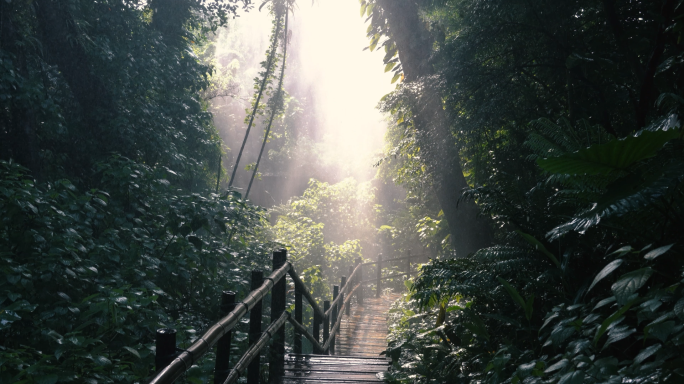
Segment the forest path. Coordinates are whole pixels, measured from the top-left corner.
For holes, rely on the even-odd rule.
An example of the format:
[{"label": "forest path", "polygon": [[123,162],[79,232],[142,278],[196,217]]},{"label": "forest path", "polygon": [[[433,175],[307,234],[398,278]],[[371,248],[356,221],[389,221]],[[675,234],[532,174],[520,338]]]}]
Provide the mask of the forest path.
[{"label": "forest path", "polygon": [[334,355],[347,356],[380,357],[380,353],[386,350],[387,346],[386,338],[388,333],[387,318],[387,313],[392,303],[401,296],[398,294],[387,294],[377,298],[366,298],[363,305],[356,305],[351,307],[351,315],[343,318],[340,331],[336,339],[336,343]]},{"label": "forest path", "polygon": [[377,383],[383,382],[382,377],[389,367],[390,360],[379,355],[386,350],[387,345],[386,338],[388,330],[387,321],[387,313],[392,302],[399,298],[399,294],[387,294],[377,298],[365,298],[363,305],[359,304],[352,306],[350,316],[343,319],[336,341],[335,351],[333,355],[299,355],[291,354],[286,358],[285,375],[281,383],[323,383],[330,384]]}]

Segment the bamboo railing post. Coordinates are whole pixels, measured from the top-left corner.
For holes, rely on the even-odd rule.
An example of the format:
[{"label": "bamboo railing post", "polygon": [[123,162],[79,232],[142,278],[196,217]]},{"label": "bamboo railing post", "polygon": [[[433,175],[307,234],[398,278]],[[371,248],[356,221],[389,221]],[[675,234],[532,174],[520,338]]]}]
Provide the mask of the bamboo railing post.
[{"label": "bamboo railing post", "polygon": [[382,268],[382,254],[378,254],[377,262],[376,267],[377,271],[376,272],[377,279],[376,288],[376,298],[379,298],[381,294],[381,288]]},{"label": "bamboo railing post", "polygon": [[[295,320],[302,325],[303,296],[301,290],[296,284],[295,286],[294,316]],[[295,329],[294,331],[294,335],[293,352],[296,354],[302,354],[302,334],[299,330]]]},{"label": "bamboo railing post", "polygon": [[168,365],[176,356],[176,329],[163,328],[156,331],[156,343],[155,364],[156,372],[160,371]]},{"label": "bamboo railing post", "polygon": [[[261,335],[262,307],[262,300],[259,300],[254,306],[250,312],[249,341],[249,345],[250,347],[258,341]],[[260,354],[248,365],[247,384],[259,384],[260,358]],[[263,282],[263,272],[260,270],[253,270],[251,278],[251,289],[252,291],[260,287]]]},{"label": "bamboo railing post", "polygon": [[[242,318],[264,299],[272,288],[275,281],[279,281],[291,271],[294,276],[297,276],[290,264],[286,263],[282,267],[270,274],[260,286],[252,291],[227,315],[212,325],[194,342],[175,356],[169,364],[151,378],[148,384],[170,384],[182,377],[192,366],[196,366],[207,353],[211,352],[213,346],[216,346],[219,341],[228,331],[233,329],[240,323]],[[259,338],[238,361],[230,372],[225,382],[232,382],[240,376],[244,376],[250,362],[257,358],[276,330],[280,329],[285,322],[289,320],[294,321],[287,312],[283,312],[279,320],[268,327],[268,333],[256,333]],[[253,321],[252,325],[260,324],[260,321]],[[305,331],[304,327],[300,325],[300,330]],[[257,368],[260,361],[256,360]]]},{"label": "bamboo railing post", "polygon": [[[316,341],[320,343],[320,325],[322,321],[322,319],[317,315],[319,314],[315,311],[314,310],[313,321],[313,336]],[[316,351],[313,352],[316,353]]]},{"label": "bamboo railing post", "polygon": [[[323,324],[323,344],[325,344],[328,340],[330,336],[329,332],[330,330],[330,317],[328,317],[324,319]],[[323,310],[326,314],[330,308],[330,301],[325,300],[327,301],[324,301],[324,306]],[[324,354],[329,354],[329,351],[324,351],[323,350]]]},{"label": "bamboo railing post", "polygon": [[[362,258],[360,257],[356,259],[356,264],[359,265],[357,274],[358,272],[356,279],[357,277],[359,283],[363,283],[363,266],[360,265],[362,262]],[[358,290],[357,297],[357,301],[359,305],[363,305],[364,299],[364,291],[363,286],[360,286]]]},{"label": "bamboo railing post", "polygon": [[[337,322],[338,314],[338,307],[339,303],[332,308],[331,315],[331,319],[330,323],[334,326]],[[330,336],[332,340],[330,347],[330,353],[331,355],[335,353],[335,335],[333,332]],[[340,286],[334,284],[333,289],[333,303],[339,295]]]},{"label": "bamboo railing post", "polygon": [[[341,292],[341,296],[338,313],[340,315],[338,316],[342,316],[345,311],[344,302],[345,298],[345,294]],[[347,277],[343,276],[341,279],[340,285],[340,289],[343,290],[347,284]],[[349,314],[346,315],[349,316]]]},{"label": "bamboo railing post", "polygon": [[[346,315],[350,317],[351,298],[351,296],[345,307]],[[350,285],[350,289],[354,289],[353,288],[355,285],[355,281],[359,281],[355,278],[351,279],[346,284]],[[354,266],[352,265],[353,266],[349,266],[348,272],[348,276],[352,276],[354,270]],[[351,294],[351,290],[350,290],[350,294]]]},{"label": "bamboo railing post", "polygon": [[[232,331],[228,331],[217,343],[216,357],[214,375],[214,384],[222,384],[228,376],[230,364],[229,363],[232,338]],[[235,307],[235,292],[229,291],[223,291],[221,296],[220,317],[222,318],[228,315]]]},{"label": "bamboo railing post", "polygon": [[[285,342],[285,328],[283,326],[274,333],[270,350],[269,369],[269,383],[277,383],[284,374]],[[281,316],[285,310],[286,304],[286,279],[284,275],[280,280],[274,283],[271,298],[272,302],[271,307],[271,323],[276,322]],[[287,260],[287,251],[284,249],[273,252],[273,256],[272,263],[274,271],[283,266]]]}]

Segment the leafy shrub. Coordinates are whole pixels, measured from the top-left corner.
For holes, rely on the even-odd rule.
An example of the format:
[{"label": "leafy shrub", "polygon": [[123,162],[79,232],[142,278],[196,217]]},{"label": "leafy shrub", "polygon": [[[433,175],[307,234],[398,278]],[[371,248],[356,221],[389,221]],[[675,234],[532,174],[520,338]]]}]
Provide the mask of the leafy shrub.
[{"label": "leafy shrub", "polygon": [[[423,267],[410,293],[393,311],[393,327],[389,351],[396,363],[390,379],[399,382],[575,383],[682,382],[684,345],[684,296],[679,223],[683,217],[681,185],[684,181],[681,130],[663,124],[669,117],[626,139],[591,143],[585,149],[578,140],[572,147],[562,143],[572,139],[573,130],[545,121],[529,145],[538,153],[554,156],[536,161],[551,176],[517,199],[517,208],[509,206],[511,195],[505,194],[506,179],[502,177],[497,184],[502,190],[482,187],[467,192],[502,221],[520,214],[516,210],[543,195],[548,205],[525,212],[531,218],[522,226],[534,236],[518,230],[508,232],[506,244],[483,249],[468,257],[435,261]],[[594,141],[598,141],[600,127],[595,127]]]},{"label": "leafy shrub", "polygon": [[30,382],[37,379],[47,383],[75,380],[106,382],[139,382],[149,375],[154,366],[153,340],[156,328],[171,327],[179,329],[179,341],[186,344],[217,318],[221,290],[233,289],[243,296],[248,289],[246,271],[267,266],[272,243],[266,242],[265,221],[262,209],[247,204],[236,194],[188,194],[171,186],[176,173],[164,167],[152,168],[117,156],[96,165],[103,189],[80,191],[66,179],[37,186],[27,175],[25,169],[13,163],[0,162],[0,271],[0,362],[0,379],[4,382]]},{"label": "leafy shrub", "polygon": [[[373,190],[367,185],[357,183],[352,179],[346,179],[336,184],[330,184],[312,179],[303,195],[273,209],[279,215],[273,228],[277,241],[287,246],[291,258],[304,270],[315,266],[323,272],[323,278],[327,285],[339,284],[341,276],[347,276],[348,269],[363,252],[372,252],[376,230],[373,226],[374,219]],[[316,292],[315,296],[330,295],[327,287],[324,291]]]}]

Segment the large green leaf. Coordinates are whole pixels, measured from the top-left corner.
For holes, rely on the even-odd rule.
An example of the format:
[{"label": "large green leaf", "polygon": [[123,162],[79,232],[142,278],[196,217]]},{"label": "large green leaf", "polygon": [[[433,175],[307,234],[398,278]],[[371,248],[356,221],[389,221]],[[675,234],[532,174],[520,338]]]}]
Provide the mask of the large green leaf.
[{"label": "large green leaf", "polygon": [[596,175],[607,174],[614,171],[625,170],[631,165],[638,161],[654,156],[661,147],[668,141],[680,136],[680,131],[672,129],[667,131],[645,131],[636,137],[629,137],[622,140],[616,140],[606,144],[594,145],[576,152],[558,157],[536,160],[539,166],[550,173],[563,174]]},{"label": "large green leaf", "polygon": [[596,345],[598,341],[601,337],[607,330],[610,325],[621,317],[634,303],[634,300],[624,305],[619,310],[603,321],[601,325],[597,331],[595,336],[593,342]]},{"label": "large green leaf", "polygon": [[515,288],[509,283],[505,280],[497,276],[497,279],[504,287],[515,302],[519,304],[525,313],[526,320],[530,320],[533,312],[534,295],[529,296],[528,301],[524,300]]},{"label": "large green leaf", "polygon": [[384,71],[384,72],[388,72],[394,68],[396,64],[395,62],[391,62],[387,64],[386,65]]},{"label": "large green leaf", "polygon": [[674,312],[680,319],[684,319],[684,298],[682,298],[675,304],[674,308]]},{"label": "large green leaf", "polygon": [[584,382],[585,373],[583,371],[575,370],[577,371],[572,371],[567,373],[559,380],[558,384],[580,384]]},{"label": "large green leaf", "polygon": [[527,320],[531,320],[531,318],[533,313],[534,305],[533,307],[535,295],[534,294],[530,294],[532,295],[529,295],[524,307],[525,315]]},{"label": "large green leaf", "polygon": [[658,343],[650,346],[642,350],[641,351],[634,359],[634,363],[639,364],[640,364],[659,350],[662,346],[663,345]]},{"label": "large green leaf", "polygon": [[595,278],[587,291],[588,292],[601,280],[616,269],[623,263],[623,259],[616,259],[604,267]]},{"label": "large green leaf", "polygon": [[656,338],[663,342],[667,342],[669,336],[675,329],[675,321],[665,321],[659,323],[650,325],[645,328],[645,332],[648,336]]},{"label": "large green leaf", "polygon": [[619,304],[623,304],[626,303],[627,299],[640,288],[644,285],[653,273],[655,271],[650,268],[643,268],[623,275],[617,282],[613,284],[611,288]]},{"label": "large green leaf", "polygon": [[514,300],[514,301],[520,305],[523,310],[525,309],[526,305],[525,301],[522,297],[512,285],[505,280],[499,277],[497,277],[497,279],[504,287],[509,294]]},{"label": "large green leaf", "polygon": [[547,256],[556,266],[560,268],[560,263],[553,253],[552,253],[545,248],[545,246],[534,237],[519,230],[516,230],[517,233],[530,244],[535,246],[535,249],[541,252]]},{"label": "large green leaf", "polygon": [[652,260],[661,255],[667,252],[674,244],[670,244],[670,245],[660,247],[651,251],[647,253],[644,257],[647,260]]}]

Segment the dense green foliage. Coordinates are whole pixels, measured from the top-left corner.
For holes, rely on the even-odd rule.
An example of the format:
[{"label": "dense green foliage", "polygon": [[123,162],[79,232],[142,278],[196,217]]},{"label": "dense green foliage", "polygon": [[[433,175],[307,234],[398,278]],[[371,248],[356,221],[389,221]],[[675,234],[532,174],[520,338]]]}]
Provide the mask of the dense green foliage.
[{"label": "dense green foliage", "polygon": [[[384,98],[380,106],[394,117],[389,133],[390,147],[380,165],[383,175],[403,184],[414,209],[403,214],[422,232],[424,244],[445,245],[444,257],[423,266],[406,299],[395,304],[389,353],[396,362],[389,381],[404,382],[570,383],[681,382],[684,346],[684,304],[682,252],[684,157],[680,116],[682,112],[682,1],[631,2],[598,1],[536,2],[462,0],[458,1],[417,1],[419,15],[434,43],[430,57],[421,58],[435,74],[401,83],[395,92]],[[415,95],[430,89],[439,89],[454,142],[458,145],[468,186],[461,200],[472,199],[496,228],[494,245],[452,260],[431,186],[440,182],[427,172],[425,160],[436,147],[426,146],[415,124],[423,109]],[[371,48],[385,47],[387,70],[396,69],[399,79],[404,68],[398,65],[400,26],[391,25],[389,2],[362,0],[362,12],[369,15]]]},{"label": "dense green foliage", "polygon": [[336,184],[320,182],[312,179],[308,188],[301,197],[291,199],[288,203],[275,208],[272,213],[278,215],[273,230],[277,241],[287,246],[291,257],[300,269],[316,268],[323,276],[321,283],[328,283],[319,287],[313,287],[317,298],[328,294],[329,287],[334,284],[339,284],[340,278],[347,275],[348,269],[362,254],[369,255],[374,249],[376,212],[373,203],[375,196],[369,183],[358,183],[352,179],[346,179]]},{"label": "dense green foliage", "polygon": [[185,187],[201,186],[204,180],[197,180],[219,156],[217,137],[209,116],[197,93],[207,87],[211,68],[199,62],[193,50],[204,38],[204,33],[217,25],[216,17],[225,17],[225,12],[213,13],[201,2],[183,1],[170,4],[151,2],[161,10],[156,13],[141,2],[39,1],[35,2],[13,1],[2,4],[3,32],[1,60],[3,68],[1,93],[3,119],[1,158],[13,158],[31,169],[37,177],[51,178],[55,174],[88,179],[94,163],[106,159],[112,151],[150,165],[162,164],[182,173]]},{"label": "dense green foliage", "polygon": [[[396,90],[382,99],[379,107],[389,115],[388,146],[374,183],[307,181],[328,171],[314,141],[306,97],[284,94],[275,80],[285,65],[276,47],[289,36],[281,31],[282,11],[274,18],[271,47],[256,79],[238,69],[258,54],[236,50],[217,55],[213,43],[237,38],[224,31],[212,36],[236,10],[237,2],[193,0],[13,0],[0,3],[0,381],[53,384],[57,382],[141,382],[152,373],[154,329],[166,326],[180,330],[180,349],[217,318],[219,292],[229,288],[244,296],[248,270],[267,268],[269,251],[283,244],[316,297],[325,297],[355,259],[377,254],[400,255],[424,245],[435,256],[408,285],[409,293],[393,307],[389,354],[394,361],[390,382],[447,383],[674,383],[684,381],[684,296],[681,230],[684,226],[684,148],[680,115],[684,108],[684,4],[683,0],[633,1],[593,0],[524,2],[511,0],[361,0],[361,14],[369,17],[370,50],[385,49],[385,71],[395,71]],[[236,84],[258,91],[246,104],[261,128],[274,110],[275,124],[262,173],[268,177],[294,171],[297,188],[308,182],[306,192],[267,214],[234,191],[218,193],[222,147],[209,110],[209,100],[234,95]],[[454,223],[472,232],[488,227],[476,244],[492,244],[465,256]],[[212,106],[233,133],[238,132],[234,111],[246,107],[234,100]],[[191,382],[207,382],[211,356],[185,376]],[[403,185],[406,194],[395,195],[382,182]],[[242,347],[247,337],[239,328],[234,348]],[[475,207],[480,211],[480,220],[462,213]],[[292,1],[263,4],[293,8]],[[447,179],[457,173],[462,183]]]},{"label": "dense green foliage", "polygon": [[[224,24],[240,3],[200,1],[115,1],[41,0],[0,2],[0,213],[0,382],[143,382],[154,370],[154,335],[157,328],[172,327],[179,330],[179,348],[186,346],[217,317],[221,290],[230,289],[243,296],[248,288],[248,270],[267,268],[273,244],[265,212],[234,193],[214,193],[220,142],[205,100],[226,90],[225,73],[213,72],[207,61],[207,34]],[[198,367],[187,374],[187,379],[205,381],[210,370]],[[247,336],[239,329],[234,348],[243,348]]]},{"label": "dense green foliage", "polygon": [[[270,245],[263,242],[262,212],[232,195],[211,195],[190,194],[171,186],[170,180],[178,176],[166,168],[150,168],[119,157],[97,164],[102,188],[80,191],[65,178],[37,186],[17,164],[2,162],[0,239],[2,250],[0,291],[2,347],[0,377],[4,383],[41,378],[46,382],[92,379],[101,382],[133,382],[147,377],[154,366],[154,335],[157,328],[172,327],[182,331],[179,342],[186,344],[199,332],[218,318],[218,300],[223,289],[232,289],[244,295],[248,288],[244,272],[267,264]],[[237,230],[234,242],[226,236],[227,227]]]},{"label": "dense green foliage", "polygon": [[[149,378],[154,366],[154,335],[157,328],[170,327],[179,330],[179,348],[185,348],[217,318],[221,290],[233,290],[242,298],[248,289],[249,270],[268,269],[270,250],[286,245],[301,277],[313,288],[314,297],[330,296],[330,288],[362,254],[362,248],[375,248],[375,199],[371,186],[348,180],[333,185],[312,180],[303,196],[275,209],[278,219],[270,226],[266,212],[244,200],[239,193],[215,190],[221,144],[208,107],[213,99],[233,96],[237,86],[255,83],[255,96],[248,102],[250,113],[263,82],[264,87],[255,122],[262,126],[271,109],[278,112],[272,156],[286,165],[292,151],[315,147],[307,136],[297,137],[299,109],[297,101],[276,89],[276,73],[283,77],[283,57],[273,48],[283,43],[283,17],[274,17],[271,46],[254,81],[240,70],[240,64],[247,63],[262,53],[230,51],[231,63],[216,55],[217,44],[231,37],[232,29],[219,29],[236,3],[193,1],[110,2],[46,1],[1,3],[4,33],[22,33],[3,40],[2,129],[0,220],[0,382],[141,382]],[[210,380],[213,363],[211,353],[183,378],[196,383]],[[239,326],[232,346],[243,352],[247,336]],[[61,45],[62,53],[32,46],[26,42]],[[282,172],[277,161],[265,168]],[[82,80],[75,74],[75,66],[85,73]],[[231,129],[238,130],[243,123],[234,121]],[[80,39],[72,46],[71,35]],[[53,18],[42,11],[55,11]],[[221,115],[219,102],[213,108]]]}]

